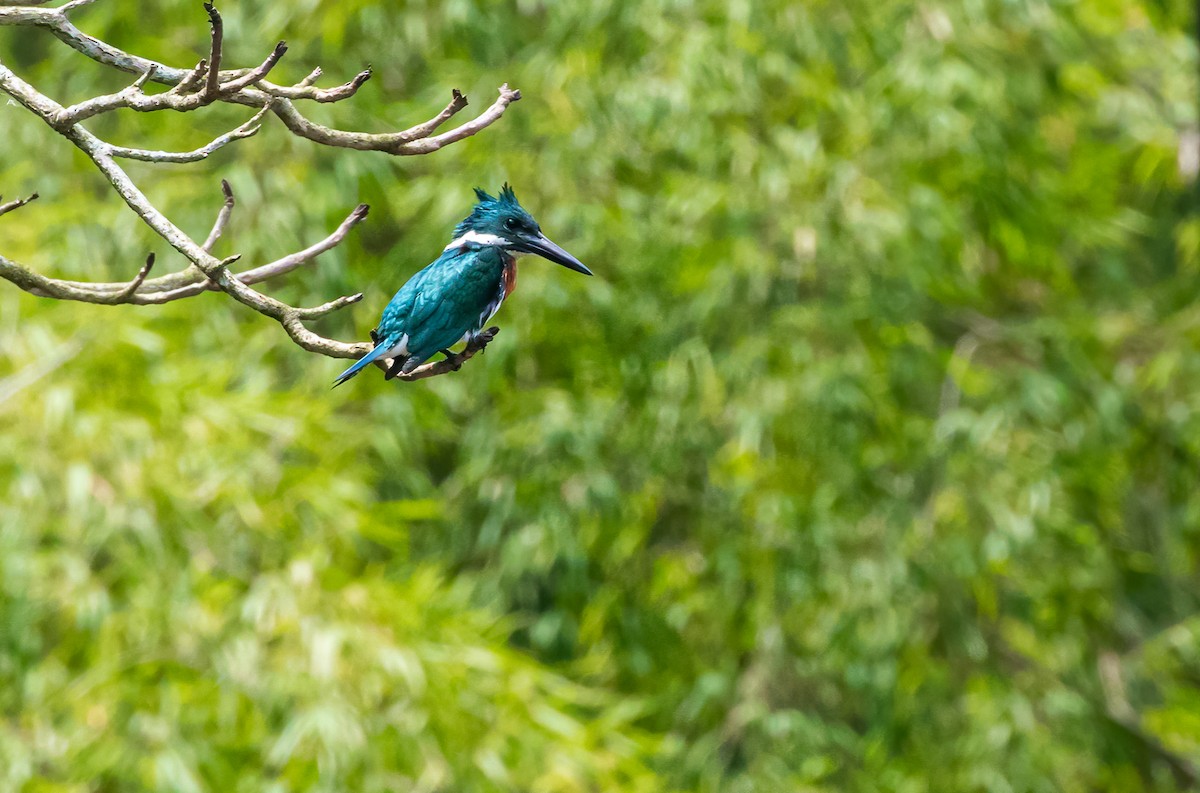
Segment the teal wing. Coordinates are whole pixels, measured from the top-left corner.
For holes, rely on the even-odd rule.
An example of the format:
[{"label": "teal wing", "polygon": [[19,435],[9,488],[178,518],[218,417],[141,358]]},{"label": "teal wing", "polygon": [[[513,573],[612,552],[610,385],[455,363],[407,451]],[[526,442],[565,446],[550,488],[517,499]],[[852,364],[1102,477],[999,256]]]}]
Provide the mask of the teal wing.
[{"label": "teal wing", "polygon": [[486,318],[486,314],[502,290],[503,253],[491,247],[477,250],[449,250],[412,278],[395,296],[385,310],[379,329],[381,335],[395,340],[407,333],[409,354],[423,360],[459,341],[466,333],[478,330]]}]

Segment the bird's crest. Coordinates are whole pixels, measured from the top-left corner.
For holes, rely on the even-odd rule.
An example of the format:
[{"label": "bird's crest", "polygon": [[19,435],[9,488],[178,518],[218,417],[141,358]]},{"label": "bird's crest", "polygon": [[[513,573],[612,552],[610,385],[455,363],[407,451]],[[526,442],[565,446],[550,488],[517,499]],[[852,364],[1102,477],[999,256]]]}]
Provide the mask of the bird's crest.
[{"label": "bird's crest", "polygon": [[495,222],[497,218],[515,215],[533,225],[533,220],[520,204],[511,186],[506,181],[502,186],[498,197],[494,197],[481,188],[473,188],[478,200],[470,215],[457,225],[454,231],[455,239],[472,230],[478,231]]},{"label": "bird's crest", "polygon": [[505,181],[500,191],[499,198],[493,197],[481,188],[477,187],[473,189],[481,205],[486,204],[506,204],[511,207],[520,207],[519,202],[513,190],[509,184]]}]

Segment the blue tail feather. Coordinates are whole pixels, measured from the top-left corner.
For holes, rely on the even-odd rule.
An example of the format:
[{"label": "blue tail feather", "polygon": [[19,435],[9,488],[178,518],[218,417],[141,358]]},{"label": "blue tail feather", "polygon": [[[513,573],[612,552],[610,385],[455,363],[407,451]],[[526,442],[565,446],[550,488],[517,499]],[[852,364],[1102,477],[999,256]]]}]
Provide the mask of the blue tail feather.
[{"label": "blue tail feather", "polygon": [[335,380],[332,387],[336,387],[355,376],[365,367],[386,354],[392,345],[384,339],[370,352],[365,355],[338,376]]}]

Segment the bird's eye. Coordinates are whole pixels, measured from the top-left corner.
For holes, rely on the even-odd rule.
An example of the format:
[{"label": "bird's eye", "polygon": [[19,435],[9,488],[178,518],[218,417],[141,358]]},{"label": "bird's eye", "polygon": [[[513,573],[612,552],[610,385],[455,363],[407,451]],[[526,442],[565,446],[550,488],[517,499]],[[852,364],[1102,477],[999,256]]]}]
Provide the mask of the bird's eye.
[{"label": "bird's eye", "polygon": [[505,227],[510,230],[515,230],[517,227],[517,222],[515,218],[508,218],[505,222]]}]

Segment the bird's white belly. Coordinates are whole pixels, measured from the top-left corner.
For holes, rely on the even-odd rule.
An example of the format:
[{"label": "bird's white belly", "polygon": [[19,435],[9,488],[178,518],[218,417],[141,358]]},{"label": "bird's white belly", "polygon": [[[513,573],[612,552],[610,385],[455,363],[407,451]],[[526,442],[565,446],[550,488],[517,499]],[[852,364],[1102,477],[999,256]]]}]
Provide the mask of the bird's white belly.
[{"label": "bird's white belly", "polygon": [[398,342],[394,345],[385,353],[385,357],[392,358],[408,355],[408,350],[409,334],[405,333],[400,338]]}]

